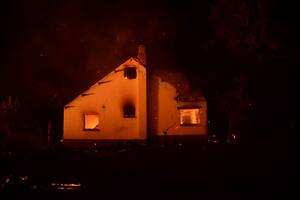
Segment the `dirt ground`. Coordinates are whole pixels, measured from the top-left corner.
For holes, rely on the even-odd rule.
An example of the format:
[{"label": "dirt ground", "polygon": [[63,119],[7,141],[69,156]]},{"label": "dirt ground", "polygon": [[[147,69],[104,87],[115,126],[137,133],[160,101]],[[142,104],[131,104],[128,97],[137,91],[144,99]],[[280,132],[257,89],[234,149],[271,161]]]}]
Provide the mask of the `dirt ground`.
[{"label": "dirt ground", "polygon": [[169,146],[157,145],[147,146],[124,147],[109,149],[91,149],[87,150],[69,149],[54,149],[30,155],[12,156],[1,159],[1,184],[0,191],[7,195],[19,195],[24,193],[32,195],[42,195],[47,194],[58,197],[69,197],[90,196],[105,197],[148,199],[203,199],[233,198],[238,199],[271,199],[280,197],[285,198],[294,190],[298,170],[289,151],[283,151],[264,144],[247,147],[239,145],[217,144],[210,144],[203,146],[178,144]]}]

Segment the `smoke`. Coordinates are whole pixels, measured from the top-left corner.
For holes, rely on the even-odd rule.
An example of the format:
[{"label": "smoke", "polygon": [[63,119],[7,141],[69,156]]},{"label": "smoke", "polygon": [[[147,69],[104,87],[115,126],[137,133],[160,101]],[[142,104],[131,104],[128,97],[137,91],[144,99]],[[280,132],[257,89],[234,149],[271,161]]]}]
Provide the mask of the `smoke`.
[{"label": "smoke", "polygon": [[[182,25],[187,14],[192,13],[197,13],[198,9],[183,10],[173,7],[168,2],[159,4],[154,2],[150,3],[139,1],[118,1],[100,2],[95,0],[87,1],[74,0],[76,1],[28,1],[24,2],[18,1],[10,5],[10,10],[7,19],[7,23],[14,23],[15,28],[7,33],[14,33],[8,38],[14,42],[11,43],[9,55],[3,63],[4,67],[1,71],[1,92],[14,93],[43,101],[53,98],[58,99],[62,104],[67,102],[129,57],[137,55],[137,48],[139,44],[146,44],[150,68],[174,69],[182,67],[186,68],[187,62],[190,55],[184,45],[189,45],[193,42],[187,34],[182,34],[186,27]],[[189,22],[197,27],[198,19],[189,18]]]}]

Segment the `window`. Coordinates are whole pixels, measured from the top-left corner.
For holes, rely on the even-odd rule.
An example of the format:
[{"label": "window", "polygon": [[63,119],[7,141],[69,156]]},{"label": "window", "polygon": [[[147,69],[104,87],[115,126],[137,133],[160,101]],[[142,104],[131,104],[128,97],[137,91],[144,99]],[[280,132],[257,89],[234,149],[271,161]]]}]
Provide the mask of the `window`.
[{"label": "window", "polygon": [[180,125],[182,126],[199,125],[200,125],[199,108],[179,108],[180,114]]},{"label": "window", "polygon": [[136,79],[137,74],[136,69],[136,67],[128,67],[124,69],[124,78],[127,79]]},{"label": "window", "polygon": [[135,116],[135,106],[132,104],[128,103],[124,105],[123,108],[123,117],[126,118],[134,118]]},{"label": "window", "polygon": [[84,114],[84,130],[99,130],[99,115],[97,114]]}]

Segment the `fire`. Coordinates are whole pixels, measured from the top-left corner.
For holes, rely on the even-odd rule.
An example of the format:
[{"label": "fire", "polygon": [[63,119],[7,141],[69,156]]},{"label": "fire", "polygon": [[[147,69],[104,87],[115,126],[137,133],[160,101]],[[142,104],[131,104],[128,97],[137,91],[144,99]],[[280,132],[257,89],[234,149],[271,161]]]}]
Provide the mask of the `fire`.
[{"label": "fire", "polygon": [[85,114],[84,116],[84,120],[85,124],[84,127],[85,129],[89,129],[91,130],[96,129],[99,124],[99,118],[98,114]]}]

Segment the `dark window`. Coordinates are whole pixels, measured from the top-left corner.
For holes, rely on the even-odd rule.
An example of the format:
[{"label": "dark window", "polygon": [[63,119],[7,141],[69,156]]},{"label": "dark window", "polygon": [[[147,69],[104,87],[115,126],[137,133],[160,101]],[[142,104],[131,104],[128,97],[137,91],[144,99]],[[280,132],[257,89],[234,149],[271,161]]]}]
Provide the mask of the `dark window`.
[{"label": "dark window", "polygon": [[127,79],[136,79],[137,74],[136,69],[136,67],[128,67],[124,69],[124,78]]},{"label": "dark window", "polygon": [[125,104],[123,107],[123,117],[126,118],[134,118],[135,116],[135,108],[133,104]]}]

